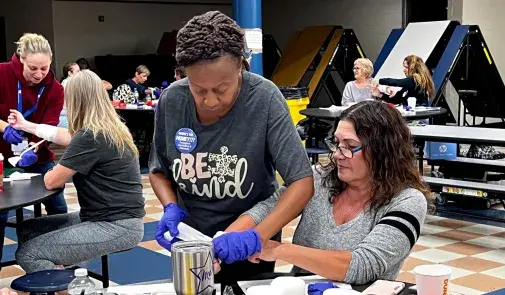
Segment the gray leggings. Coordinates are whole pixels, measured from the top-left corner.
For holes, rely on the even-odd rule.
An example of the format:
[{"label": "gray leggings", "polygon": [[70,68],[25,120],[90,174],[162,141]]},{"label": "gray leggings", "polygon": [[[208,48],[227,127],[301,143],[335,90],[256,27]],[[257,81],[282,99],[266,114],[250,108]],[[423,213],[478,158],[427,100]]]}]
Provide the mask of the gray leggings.
[{"label": "gray leggings", "polygon": [[16,253],[16,259],[19,265],[28,273],[56,268],[56,265],[72,265],[111,253],[131,249],[141,242],[144,232],[142,219],[138,218],[125,219],[109,222],[104,221],[96,222],[82,222],[79,216],[79,211],[74,213],[62,214],[28,220],[22,223],[18,230],[18,249]]}]

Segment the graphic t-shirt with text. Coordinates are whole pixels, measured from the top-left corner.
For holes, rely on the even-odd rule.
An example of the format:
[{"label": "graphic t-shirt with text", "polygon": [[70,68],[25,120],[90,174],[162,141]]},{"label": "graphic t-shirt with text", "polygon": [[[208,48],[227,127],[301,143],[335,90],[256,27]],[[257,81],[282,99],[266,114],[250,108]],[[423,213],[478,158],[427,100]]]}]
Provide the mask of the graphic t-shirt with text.
[{"label": "graphic t-shirt with text", "polygon": [[186,78],[172,84],[162,95],[156,113],[154,142],[150,159],[150,171],[163,173],[174,182],[179,198],[179,204],[188,210],[189,218],[185,222],[195,226],[205,234],[212,236],[219,230],[224,230],[244,212],[265,199],[275,192],[277,185],[274,171],[278,171],[286,184],[312,175],[312,171],[305,151],[290,116],[288,106],[278,88],[270,81],[249,72],[243,72],[243,83],[238,99],[228,114],[211,125],[203,125],[198,122],[193,98]]}]

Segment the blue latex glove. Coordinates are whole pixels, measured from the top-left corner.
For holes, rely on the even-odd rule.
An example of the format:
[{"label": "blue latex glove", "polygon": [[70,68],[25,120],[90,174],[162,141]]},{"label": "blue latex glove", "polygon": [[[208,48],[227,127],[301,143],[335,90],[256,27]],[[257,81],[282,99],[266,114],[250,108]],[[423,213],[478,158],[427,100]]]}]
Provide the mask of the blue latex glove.
[{"label": "blue latex glove", "polygon": [[162,88],[167,88],[168,86],[168,82],[167,81],[163,81],[162,84]]},{"label": "blue latex glove", "polygon": [[[156,238],[157,242],[164,248],[170,251],[172,244],[176,242],[175,237],[179,234],[178,225],[187,215],[187,212],[181,208],[177,204],[171,203],[164,207],[164,214],[161,219],[158,223],[157,227]],[[164,234],[168,231],[173,238],[171,242],[164,238]]]},{"label": "blue latex glove", "polygon": [[161,94],[161,90],[159,88],[155,88],[153,93],[155,97],[155,98],[159,98]]},{"label": "blue latex glove", "polygon": [[321,282],[319,283],[312,283],[308,285],[308,287],[307,291],[308,295],[322,295],[325,290],[333,288],[339,288],[336,286],[331,282]]},{"label": "blue latex glove", "polygon": [[230,264],[236,261],[244,260],[256,253],[261,252],[262,245],[260,236],[256,230],[251,229],[243,232],[232,232],[224,234],[213,239],[215,257],[218,258],[228,264]]},{"label": "blue latex glove", "polygon": [[36,163],[38,159],[38,156],[32,151],[34,150],[30,150],[22,155],[17,165],[20,167],[25,167],[30,166]]},{"label": "blue latex glove", "polygon": [[23,132],[12,127],[13,126],[8,125],[4,130],[3,139],[11,144],[15,144],[16,145],[22,142],[23,141],[23,137],[22,136]]}]

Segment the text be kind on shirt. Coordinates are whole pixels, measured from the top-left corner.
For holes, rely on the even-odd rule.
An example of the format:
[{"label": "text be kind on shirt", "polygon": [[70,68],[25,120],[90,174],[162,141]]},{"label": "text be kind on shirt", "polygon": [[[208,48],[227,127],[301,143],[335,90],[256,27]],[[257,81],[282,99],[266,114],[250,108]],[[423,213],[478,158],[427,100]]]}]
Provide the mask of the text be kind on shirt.
[{"label": "text be kind on shirt", "polygon": [[[180,188],[187,193],[210,198],[215,197],[221,199],[225,197],[237,197],[241,199],[247,198],[254,186],[254,182],[248,187],[242,187],[247,176],[248,163],[246,158],[240,158],[236,155],[228,155],[228,147],[222,146],[220,149],[221,154],[202,152],[196,153],[196,157],[188,153],[181,153],[180,158],[175,159],[173,163],[173,175]],[[202,180],[201,185],[197,184],[197,180]]]}]

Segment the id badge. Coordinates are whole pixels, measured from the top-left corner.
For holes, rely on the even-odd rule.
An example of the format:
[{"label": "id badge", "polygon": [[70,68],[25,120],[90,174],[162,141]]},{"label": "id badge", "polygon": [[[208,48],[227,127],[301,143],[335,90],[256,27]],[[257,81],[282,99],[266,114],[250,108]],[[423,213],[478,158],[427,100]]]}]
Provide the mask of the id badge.
[{"label": "id badge", "polygon": [[11,149],[14,155],[20,155],[22,151],[24,151],[28,146],[28,141],[29,140],[25,139],[21,142],[23,143],[16,144],[18,145],[11,144]]}]

